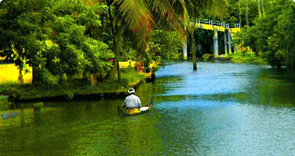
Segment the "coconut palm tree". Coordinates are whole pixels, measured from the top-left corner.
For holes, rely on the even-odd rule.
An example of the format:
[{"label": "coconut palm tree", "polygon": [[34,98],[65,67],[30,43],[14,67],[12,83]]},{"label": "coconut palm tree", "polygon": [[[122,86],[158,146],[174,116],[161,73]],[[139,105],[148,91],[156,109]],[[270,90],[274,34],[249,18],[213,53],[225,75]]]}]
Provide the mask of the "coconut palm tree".
[{"label": "coconut palm tree", "polygon": [[[120,52],[121,48],[124,38],[124,33],[128,32],[128,33],[132,35],[135,40],[137,47],[142,47],[139,49],[145,49],[146,41],[150,33],[154,28],[156,24],[164,28],[172,28],[176,30],[184,36],[186,36],[185,30],[185,26],[189,25],[189,14],[187,8],[191,10],[191,15],[199,14],[200,9],[205,10],[210,10],[214,13],[215,12],[221,12],[217,10],[212,10],[212,8],[217,8],[212,4],[218,4],[221,2],[217,0],[200,0],[196,1],[192,0],[106,0],[104,1],[109,7],[109,18],[111,25],[112,29],[112,33],[114,37],[113,44],[114,42],[114,51],[115,55],[114,62],[114,66],[108,76],[109,80],[114,80],[116,72],[119,70],[118,62],[119,64]],[[84,4],[92,5],[103,2],[99,0],[83,0]],[[120,75],[118,71],[118,76]]]},{"label": "coconut palm tree", "polygon": [[[156,23],[161,25],[164,27],[171,27],[180,31],[181,32],[185,32],[181,25],[181,21],[178,16],[171,1],[169,0],[106,0],[104,1],[108,6],[108,14],[111,25],[113,38],[114,50],[115,55],[114,62],[114,66],[108,75],[108,79],[114,80],[116,74],[119,69],[118,62],[119,64],[120,53],[121,47],[123,43],[124,37],[124,33],[128,32],[128,33],[132,35],[136,42],[137,47],[142,47],[139,49],[145,49],[146,40],[150,33],[153,29]],[[84,4],[91,6],[96,5],[94,4],[103,2],[99,0],[82,0]],[[186,19],[187,12],[185,8],[184,1],[180,0],[182,2],[178,3],[182,7],[183,13],[183,18],[181,19]],[[118,71],[118,76],[120,75]]]},{"label": "coconut palm tree", "polygon": [[227,1],[225,0],[213,0],[201,1],[197,1],[187,0],[185,4],[189,14],[190,19],[191,19],[189,23],[185,26],[187,26],[187,31],[188,35],[191,39],[192,43],[192,51],[191,51],[193,59],[193,70],[197,70],[197,66],[196,49],[195,45],[196,41],[195,34],[197,27],[197,23],[194,19],[199,17],[200,16],[200,12],[204,12],[209,15],[216,16],[222,19],[222,17],[226,11]]}]

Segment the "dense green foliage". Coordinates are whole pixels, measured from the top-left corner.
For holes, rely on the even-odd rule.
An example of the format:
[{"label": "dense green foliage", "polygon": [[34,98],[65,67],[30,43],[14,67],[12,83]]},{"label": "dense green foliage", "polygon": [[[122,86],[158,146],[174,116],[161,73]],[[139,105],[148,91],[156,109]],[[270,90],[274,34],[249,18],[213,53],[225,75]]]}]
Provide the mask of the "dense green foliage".
[{"label": "dense green foliage", "polygon": [[[0,24],[1,26],[0,37],[0,49],[3,49],[2,56],[6,56],[6,58],[12,60],[22,69],[25,64],[32,66],[34,70],[34,79],[47,84],[55,84],[66,75],[70,77],[77,73],[82,72],[104,76],[113,66],[107,61],[113,57],[113,53],[108,49],[108,45],[87,35],[86,31],[89,27],[98,28],[101,24],[99,19],[99,15],[95,12],[94,8],[87,7],[77,0],[62,0],[57,2],[53,1],[29,0],[16,1],[8,0],[1,3],[1,9],[6,10],[6,12],[0,14],[1,18]],[[106,7],[102,5],[101,8]]]},{"label": "dense green foliage", "polygon": [[[295,64],[294,59],[295,9],[293,0],[266,1],[262,0],[239,0],[179,1],[160,0],[146,1],[136,1],[110,0],[106,1],[86,0],[5,0],[0,3],[0,55],[13,62],[18,66],[20,70],[25,70],[28,65],[33,67],[34,83],[55,85],[65,79],[72,79],[78,75],[86,80],[95,81],[108,78],[112,81],[121,79],[117,61],[134,59],[142,61],[146,67],[151,60],[164,59],[178,59],[181,55],[183,44],[185,37],[190,47],[189,51],[193,56],[194,60],[206,53],[212,53],[212,31],[196,30],[194,18],[205,18],[219,20],[230,23],[241,22],[244,28],[236,36],[235,44],[241,44],[245,47],[249,47],[256,52],[256,56],[243,53],[236,56],[236,60],[243,60],[247,62],[254,62],[248,60],[260,55],[266,58],[271,65],[279,67],[285,65],[294,71]],[[264,62],[258,56],[255,62]],[[224,49],[222,41],[219,50]],[[113,63],[108,60],[114,59]]]},{"label": "dense green foliage", "polygon": [[7,97],[5,96],[1,96],[0,94],[0,111],[4,110],[8,110],[10,102],[9,104],[9,102]]},{"label": "dense green foliage", "polygon": [[[134,82],[145,79],[145,75],[138,73],[135,69],[131,68],[130,69],[126,69],[121,72],[121,76],[122,78],[121,82],[113,81],[115,82],[101,83],[97,83],[93,85],[86,81],[68,80],[58,84],[45,86],[43,85],[38,85],[32,86],[29,84],[20,85],[16,84],[0,84],[0,95],[10,95],[12,100],[19,101],[25,100],[42,99],[52,98],[52,97],[71,100],[77,96],[86,95],[108,93],[116,95],[117,94],[127,94],[126,90],[130,87],[129,84],[130,82]],[[0,96],[0,101],[3,100],[2,104],[8,105],[9,104],[7,100]],[[0,103],[0,109],[1,107],[1,101]]]},{"label": "dense green foliage", "polygon": [[262,55],[267,58],[270,65],[280,67],[284,65],[288,66],[293,72],[295,64],[294,62],[295,48],[294,40],[295,30],[295,3],[291,0],[280,0],[276,1],[270,1],[264,2],[268,5],[265,16],[260,17],[255,19],[254,26],[251,27],[245,26],[239,34],[237,34],[238,38],[235,42],[241,44],[245,47],[249,46],[251,49],[257,53],[262,52]]},{"label": "dense green foliage", "polygon": [[266,59],[259,55],[258,57],[255,53],[251,52],[243,52],[241,53],[237,53],[229,54],[228,57],[231,57],[231,62],[236,63],[245,63],[261,65],[267,65],[268,63]]},{"label": "dense green foliage", "polygon": [[183,40],[179,34],[175,31],[168,31],[156,30],[151,33],[152,42],[159,45],[159,49],[155,51],[158,56],[160,56],[165,59],[179,59],[182,54]]}]

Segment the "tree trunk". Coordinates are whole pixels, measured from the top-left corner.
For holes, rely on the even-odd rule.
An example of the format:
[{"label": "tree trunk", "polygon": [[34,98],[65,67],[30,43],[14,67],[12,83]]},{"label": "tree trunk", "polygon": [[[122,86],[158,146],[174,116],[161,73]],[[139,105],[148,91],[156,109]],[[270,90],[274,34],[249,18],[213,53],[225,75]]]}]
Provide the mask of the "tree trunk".
[{"label": "tree trunk", "polygon": [[265,16],[265,12],[262,0],[260,0],[261,11],[263,16],[264,18]]},{"label": "tree trunk", "polygon": [[242,27],[242,15],[241,6],[241,2],[240,1],[242,0],[240,0],[238,1],[239,5],[238,4],[239,8],[239,22],[241,25]]},{"label": "tree trunk", "polygon": [[103,32],[107,32],[105,30],[105,21],[104,23],[105,14],[101,14],[101,31],[99,31],[98,35],[100,35],[96,37],[99,39],[101,39],[104,41],[102,42],[106,42],[102,39],[105,39],[103,37]]},{"label": "tree trunk", "polygon": [[107,0],[108,12],[111,26],[112,34],[113,36],[114,34],[114,29],[113,20],[111,12],[111,5],[113,2],[109,0]]},{"label": "tree trunk", "polygon": [[255,0],[257,1],[257,4],[259,19],[261,16],[260,4],[259,0]]},{"label": "tree trunk", "polygon": [[192,49],[191,54],[192,52],[193,62],[193,70],[197,70],[197,62],[196,51],[196,47],[195,42],[194,31],[191,35]]},{"label": "tree trunk", "polygon": [[108,80],[111,81],[115,80],[115,76],[117,72],[118,75],[118,81],[120,81],[120,72],[119,67],[120,51],[123,44],[123,39],[124,41],[123,35],[124,29],[120,29],[118,32],[118,33],[115,40],[114,51],[115,57],[113,63],[114,66],[113,67],[107,77]]},{"label": "tree trunk", "polygon": [[21,86],[24,82],[22,71],[22,67],[19,67],[19,75],[18,79],[20,83]]},{"label": "tree trunk", "polygon": [[[118,25],[119,30],[117,31],[116,38],[113,38],[114,51],[115,57],[113,61],[113,67],[109,73],[108,73],[106,77],[107,81],[114,81],[116,73],[118,74],[118,81],[120,81],[120,72],[119,68],[120,50],[121,49],[123,42],[123,34],[124,30],[119,28],[121,27],[119,26]],[[114,37],[115,33],[115,29],[114,27],[113,20],[111,10],[111,4],[114,2],[110,0],[107,0],[108,11],[111,27],[112,34]]]},{"label": "tree trunk", "polygon": [[246,25],[249,25],[248,12],[248,0],[245,1],[246,7],[245,11]]}]

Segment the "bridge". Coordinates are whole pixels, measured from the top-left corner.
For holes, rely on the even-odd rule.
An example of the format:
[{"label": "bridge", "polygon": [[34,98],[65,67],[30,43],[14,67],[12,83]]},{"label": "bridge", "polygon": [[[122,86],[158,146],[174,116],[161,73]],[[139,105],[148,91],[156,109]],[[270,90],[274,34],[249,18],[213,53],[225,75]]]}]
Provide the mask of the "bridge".
[{"label": "bridge", "polygon": [[[195,28],[200,29],[210,30],[213,31],[213,42],[214,56],[215,58],[219,57],[218,46],[218,31],[223,32],[224,32],[224,39],[225,55],[233,53],[232,52],[232,42],[233,34],[239,31],[240,31],[241,28],[240,23],[235,23],[233,28],[230,28],[231,25],[228,23],[223,23],[219,21],[211,20],[205,20],[195,19],[197,20],[193,23],[195,26]],[[185,42],[183,49],[183,56],[184,60],[187,60],[187,43]]]}]

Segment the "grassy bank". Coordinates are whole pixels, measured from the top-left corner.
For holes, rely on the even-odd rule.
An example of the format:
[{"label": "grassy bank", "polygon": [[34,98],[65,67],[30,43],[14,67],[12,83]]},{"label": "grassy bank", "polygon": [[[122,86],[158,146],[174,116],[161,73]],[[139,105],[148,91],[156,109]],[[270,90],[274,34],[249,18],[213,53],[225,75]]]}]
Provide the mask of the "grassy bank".
[{"label": "grassy bank", "polygon": [[7,97],[5,96],[1,96],[0,94],[0,111],[4,110],[8,110],[10,102],[9,104],[9,102]]},{"label": "grassy bank", "polygon": [[4,84],[0,85],[0,95],[9,95],[12,100],[19,101],[28,101],[44,99],[54,99],[54,98],[71,100],[77,97],[81,97],[89,95],[101,97],[107,94],[112,95],[125,94],[131,83],[136,81],[145,79],[145,76],[131,69],[126,69],[121,71],[121,81],[107,82],[101,81],[103,82],[98,82],[94,85],[91,86],[89,81],[76,79],[71,80],[67,80],[57,85],[46,86],[42,85],[38,85],[26,84],[22,85],[14,84]]},{"label": "grassy bank", "polygon": [[261,65],[267,65],[268,63],[266,59],[259,55],[260,56],[256,56],[254,52],[249,52],[245,53],[241,52],[235,52],[237,53],[229,54],[228,57],[231,57],[231,61],[234,63],[245,63]]}]

